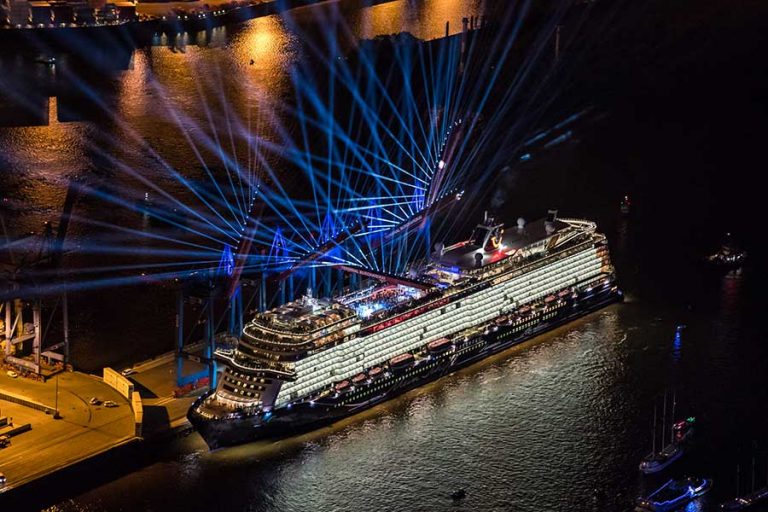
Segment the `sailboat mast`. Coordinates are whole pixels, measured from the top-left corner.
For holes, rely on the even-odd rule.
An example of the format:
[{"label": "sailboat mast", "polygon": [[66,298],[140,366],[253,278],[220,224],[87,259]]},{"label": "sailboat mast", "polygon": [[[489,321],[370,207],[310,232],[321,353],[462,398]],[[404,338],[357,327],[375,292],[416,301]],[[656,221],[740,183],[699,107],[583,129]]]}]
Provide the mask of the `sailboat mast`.
[{"label": "sailboat mast", "polygon": [[657,423],[657,406],[655,402],[654,404],[654,416],[652,434],[652,454],[656,454],[656,439],[655,439]]},{"label": "sailboat mast", "polygon": [[671,420],[674,424],[675,420],[676,402],[676,390],[674,390],[673,393],[673,398],[672,409]]},{"label": "sailboat mast", "polygon": [[667,392],[665,389],[663,405],[662,420],[662,428],[661,449],[663,450],[665,443],[666,435],[665,437],[666,419],[667,394]]}]

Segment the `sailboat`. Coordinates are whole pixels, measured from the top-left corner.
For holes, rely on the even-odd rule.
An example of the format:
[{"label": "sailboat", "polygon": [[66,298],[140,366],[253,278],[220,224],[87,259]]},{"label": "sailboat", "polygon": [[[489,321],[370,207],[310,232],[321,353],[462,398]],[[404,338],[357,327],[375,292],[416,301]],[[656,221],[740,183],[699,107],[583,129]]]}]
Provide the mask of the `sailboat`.
[{"label": "sailboat", "polygon": [[766,472],[766,485],[756,490],[755,489],[755,459],[753,454],[752,463],[752,481],[751,492],[744,496],[739,496],[739,486],[740,476],[739,465],[737,465],[736,490],[736,497],[720,505],[720,509],[726,511],[734,511],[745,510],[762,503],[768,503],[768,464]]},{"label": "sailboat", "polygon": [[[666,438],[666,420],[667,394],[665,391],[662,419],[662,427],[661,450],[657,452],[655,443],[656,429],[656,409],[654,406],[653,447],[651,453],[644,457],[639,466],[640,471],[645,474],[651,474],[660,472],[684,455],[686,441],[689,439],[693,432],[694,417],[690,417],[684,420],[675,422],[672,426],[672,433],[669,444],[665,444]],[[676,407],[676,393],[673,396],[672,415],[673,419]]]}]

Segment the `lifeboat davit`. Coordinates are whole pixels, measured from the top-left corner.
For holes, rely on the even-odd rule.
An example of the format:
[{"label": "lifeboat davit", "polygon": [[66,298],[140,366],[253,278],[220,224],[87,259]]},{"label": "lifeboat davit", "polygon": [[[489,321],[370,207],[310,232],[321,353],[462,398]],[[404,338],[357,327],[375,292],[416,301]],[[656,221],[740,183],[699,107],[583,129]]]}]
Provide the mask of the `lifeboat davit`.
[{"label": "lifeboat davit", "polygon": [[409,353],[405,353],[395,357],[390,360],[389,364],[392,369],[397,369],[404,368],[410,365],[414,360],[413,354]]},{"label": "lifeboat davit", "polygon": [[433,354],[440,353],[444,352],[451,348],[451,343],[450,339],[446,338],[440,338],[442,339],[435,340],[429,343],[427,346],[428,351]]}]

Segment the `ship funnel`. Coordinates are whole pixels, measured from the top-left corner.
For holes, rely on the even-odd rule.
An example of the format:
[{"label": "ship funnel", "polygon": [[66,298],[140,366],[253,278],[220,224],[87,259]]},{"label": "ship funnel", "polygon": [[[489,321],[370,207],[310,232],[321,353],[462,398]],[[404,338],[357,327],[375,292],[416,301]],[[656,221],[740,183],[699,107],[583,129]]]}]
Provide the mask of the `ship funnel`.
[{"label": "ship funnel", "polygon": [[550,223],[554,222],[557,218],[558,209],[549,209],[547,213],[546,221]]},{"label": "ship funnel", "polygon": [[545,223],[545,229],[548,235],[551,235],[555,230],[554,222],[557,218],[557,210],[550,209],[548,211]]}]

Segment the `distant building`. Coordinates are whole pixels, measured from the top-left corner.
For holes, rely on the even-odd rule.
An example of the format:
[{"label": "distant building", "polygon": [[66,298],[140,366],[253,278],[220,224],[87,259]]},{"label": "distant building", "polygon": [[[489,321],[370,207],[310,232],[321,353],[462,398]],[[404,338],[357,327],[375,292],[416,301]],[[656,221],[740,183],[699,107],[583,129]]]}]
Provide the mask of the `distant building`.
[{"label": "distant building", "polygon": [[11,25],[26,25],[29,23],[30,15],[30,7],[27,0],[6,0],[8,16],[8,20]]},{"label": "distant building", "polygon": [[31,23],[34,25],[48,25],[53,23],[53,12],[50,3],[45,1],[30,1],[28,3],[31,14]]}]

